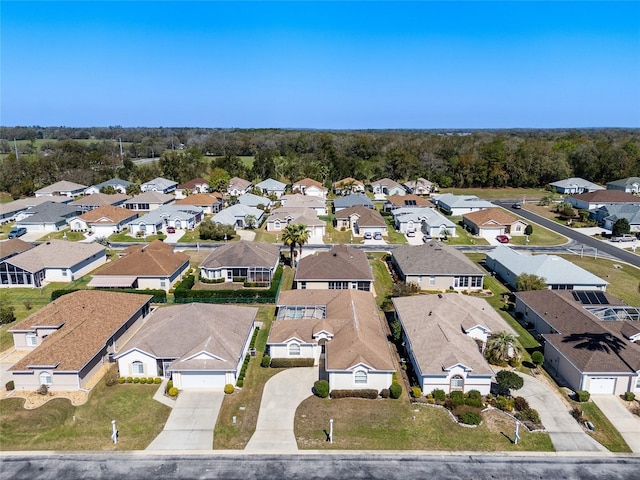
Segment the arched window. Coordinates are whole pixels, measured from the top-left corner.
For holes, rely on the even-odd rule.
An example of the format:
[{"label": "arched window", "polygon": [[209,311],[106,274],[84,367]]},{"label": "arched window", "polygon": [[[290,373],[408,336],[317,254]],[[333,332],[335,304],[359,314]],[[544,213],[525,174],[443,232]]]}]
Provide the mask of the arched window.
[{"label": "arched window", "polygon": [[362,370],[358,370],[354,372],[354,383],[357,385],[366,385],[368,381],[368,375],[366,371]]},{"label": "arched window", "polygon": [[132,364],[132,374],[136,374],[140,375],[144,374],[144,364],[140,361],[134,361]]},{"label": "arched window", "polygon": [[291,356],[299,356],[300,354],[300,345],[297,343],[290,343],[288,349],[290,357]]},{"label": "arched window", "polygon": [[50,373],[48,372],[41,372],[40,375],[40,384],[43,385],[51,385],[52,383],[52,377]]},{"label": "arched window", "polygon": [[458,390],[463,390],[464,382],[464,380],[462,376],[458,375],[454,375],[451,379],[450,383],[450,387],[451,391]]},{"label": "arched window", "polygon": [[275,230],[279,230],[281,229],[281,225],[280,221],[275,221],[274,224],[274,228]]}]

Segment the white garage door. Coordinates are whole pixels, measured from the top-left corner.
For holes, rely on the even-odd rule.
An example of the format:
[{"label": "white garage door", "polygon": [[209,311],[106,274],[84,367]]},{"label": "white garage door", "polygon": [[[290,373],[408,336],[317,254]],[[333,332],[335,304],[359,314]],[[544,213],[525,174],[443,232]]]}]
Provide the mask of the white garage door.
[{"label": "white garage door", "polygon": [[185,389],[195,389],[199,388],[204,389],[223,389],[225,385],[225,377],[224,373],[212,372],[182,372],[181,376],[182,388]]},{"label": "white garage door", "polygon": [[602,377],[593,377],[590,382],[590,386],[589,390],[590,394],[614,394],[616,381],[616,378]]},{"label": "white garage door", "polygon": [[494,239],[498,235],[503,234],[503,229],[501,228],[482,228],[481,231],[481,236],[488,239]]}]

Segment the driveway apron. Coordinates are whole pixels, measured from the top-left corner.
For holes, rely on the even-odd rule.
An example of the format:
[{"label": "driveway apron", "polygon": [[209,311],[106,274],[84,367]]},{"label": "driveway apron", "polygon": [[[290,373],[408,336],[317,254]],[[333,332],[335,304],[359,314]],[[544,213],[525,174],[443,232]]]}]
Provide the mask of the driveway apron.
[{"label": "driveway apron", "polygon": [[592,395],[591,399],[600,409],[622,436],[631,449],[635,453],[640,453],[640,418],[634,415],[623,405],[621,400],[614,395]]},{"label": "driveway apron", "polygon": [[606,448],[589,436],[571,415],[567,408],[558,395],[545,384],[529,375],[520,375],[524,380],[524,385],[516,394],[524,397],[528,402],[530,406],[539,412],[540,418],[557,452],[570,451],[606,451]]},{"label": "driveway apron", "polygon": [[213,447],[213,432],[225,393],[218,390],[194,390],[180,392],[163,430],[151,443],[146,450],[204,450],[211,451]]},{"label": "driveway apron", "polygon": [[318,378],[318,367],[308,367],[304,368],[292,368],[279,373],[274,376],[266,383],[263,394],[255,432],[244,450],[260,452],[290,452],[298,450],[294,432],[294,420],[296,409],[301,402],[312,395],[313,384]]}]

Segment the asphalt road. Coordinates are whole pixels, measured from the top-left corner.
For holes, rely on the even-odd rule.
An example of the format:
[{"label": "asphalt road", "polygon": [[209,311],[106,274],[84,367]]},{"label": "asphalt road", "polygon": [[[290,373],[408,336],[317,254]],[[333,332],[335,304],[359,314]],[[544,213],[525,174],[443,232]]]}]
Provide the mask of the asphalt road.
[{"label": "asphalt road", "polygon": [[[519,209],[516,213],[520,216],[545,227],[555,232],[565,236],[585,246],[585,254],[592,254],[595,250],[606,253],[610,257],[616,258],[622,261],[640,268],[640,256],[630,252],[621,249],[602,241],[593,238],[576,231],[570,228],[559,224],[546,218],[542,217],[524,209]],[[501,200],[492,202],[510,211],[514,201]],[[581,248],[577,245],[578,250]]]},{"label": "asphalt road", "polygon": [[598,479],[637,480],[640,469],[640,456],[559,456],[555,454],[522,456],[480,455],[452,455],[445,452],[433,452],[429,454],[400,452],[396,454],[368,452],[286,455],[258,455],[226,454],[212,455],[148,454],[140,452],[120,453],[87,452],[66,454],[52,453],[36,453],[32,455],[19,455],[3,454],[0,458],[0,468],[3,478],[15,480],[104,479],[201,479],[276,480],[299,478],[306,480],[343,479],[399,480],[448,478],[481,480],[486,479],[511,479],[515,478],[585,480]]}]

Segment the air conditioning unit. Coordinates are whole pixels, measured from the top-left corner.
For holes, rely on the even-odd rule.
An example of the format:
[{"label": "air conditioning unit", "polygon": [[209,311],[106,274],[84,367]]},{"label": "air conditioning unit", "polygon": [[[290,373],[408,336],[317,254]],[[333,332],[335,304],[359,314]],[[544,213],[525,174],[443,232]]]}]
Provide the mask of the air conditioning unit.
[{"label": "air conditioning unit", "polygon": [[249,353],[251,357],[255,357],[256,355],[256,349],[254,348],[250,348],[249,351]]},{"label": "air conditioning unit", "polygon": [[108,362],[110,363],[114,363],[116,362],[115,357],[114,359],[115,353],[113,352],[109,352],[108,355]]}]

